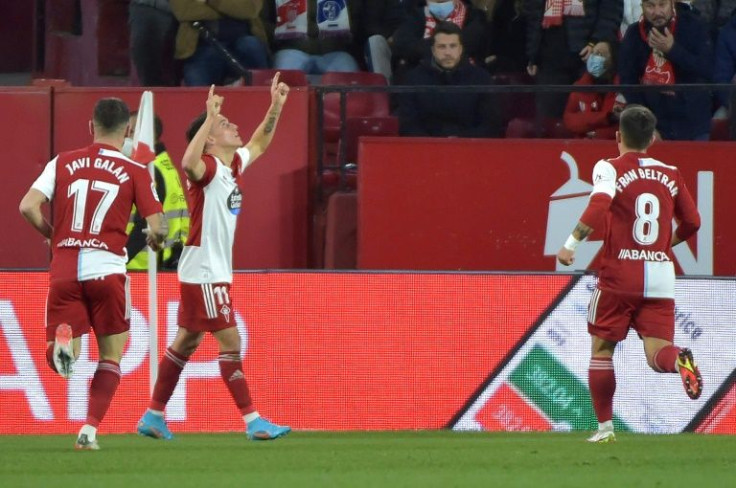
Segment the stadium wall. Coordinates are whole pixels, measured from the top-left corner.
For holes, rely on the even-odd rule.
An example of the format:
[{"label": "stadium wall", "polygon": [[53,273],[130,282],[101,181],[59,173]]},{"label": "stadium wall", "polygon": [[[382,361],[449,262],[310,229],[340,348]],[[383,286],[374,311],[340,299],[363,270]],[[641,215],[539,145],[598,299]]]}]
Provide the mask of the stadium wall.
[{"label": "stadium wall", "polygon": [[[6,168],[0,186],[5,203],[0,209],[0,219],[4,222],[6,235],[15,237],[0,242],[0,268],[44,268],[48,266],[48,248],[37,234],[22,218],[17,209],[22,197],[48,161],[59,152],[87,145],[92,141],[87,127],[95,103],[100,97],[114,96],[122,98],[134,110],[138,108],[142,88],[13,88],[0,91],[0,131],[6,135],[4,149]],[[308,207],[309,203],[307,137],[308,95],[306,89],[296,88],[291,91],[270,150],[246,172],[242,179],[243,207],[236,237],[234,264],[236,268],[271,268],[280,269],[305,268],[307,264]],[[164,125],[163,140],[173,160],[179,161],[186,147],[185,132],[191,120],[205,110],[206,88],[154,89],[154,106]],[[246,140],[261,121],[270,103],[269,88],[223,88],[219,90],[225,97],[224,113],[239,126],[240,133]]]},{"label": "stadium wall", "polygon": [[[360,269],[539,271],[569,270],[556,262],[555,256],[585,208],[592,185],[591,180],[593,167],[598,160],[615,156],[618,152],[614,141],[560,140],[486,140],[380,138],[362,138],[359,148],[360,170],[358,176],[357,262]],[[731,243],[736,240],[736,227],[731,223],[736,197],[729,189],[736,187],[733,143],[705,142],[661,142],[651,147],[650,155],[679,168],[701,214],[702,226],[699,233],[685,244],[674,248],[679,274],[736,276],[736,254]],[[595,269],[602,233],[596,232],[577,249],[575,268]]]},{"label": "stadium wall", "polygon": [[[586,383],[590,344],[585,325],[586,307],[594,282],[591,276],[566,274],[252,272],[236,274],[232,295],[232,320],[242,332],[246,374],[258,410],[267,417],[300,430],[387,430],[452,428],[462,430],[590,430],[595,423]],[[615,401],[615,419],[619,429],[659,434],[683,431],[736,434],[736,303],[736,279],[684,279],[677,282],[676,343],[693,349],[703,374],[705,389],[700,399],[691,402],[682,390],[679,376],[656,374],[647,367],[640,342],[634,333],[618,347],[615,359],[618,384]],[[86,417],[88,385],[96,367],[96,348],[85,338],[74,377],[65,382],[45,365],[44,308],[48,275],[44,272],[5,272],[0,275],[0,434],[75,433]],[[209,336],[188,364],[166,413],[173,432],[242,431],[242,421],[220,378],[215,343]],[[133,274],[131,337],[121,365],[122,384],[100,431],[112,433],[132,432],[149,399],[149,371],[146,275]],[[179,292],[174,274],[158,276],[159,357],[174,338]]]}]

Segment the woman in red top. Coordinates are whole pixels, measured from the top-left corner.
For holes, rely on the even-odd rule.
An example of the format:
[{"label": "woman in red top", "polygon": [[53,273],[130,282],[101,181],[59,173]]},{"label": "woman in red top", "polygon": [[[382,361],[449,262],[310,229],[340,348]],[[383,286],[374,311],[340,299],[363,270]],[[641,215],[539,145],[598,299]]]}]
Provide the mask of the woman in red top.
[{"label": "woman in red top", "polygon": [[[615,133],[618,128],[618,119],[625,103],[623,96],[614,92],[573,92],[569,96],[564,114],[563,121],[566,128],[577,136],[598,139],[615,139]],[[619,80],[616,74],[616,46],[609,43],[599,43],[589,57],[586,66],[586,72],[576,81],[574,85],[595,85],[618,84]]]}]

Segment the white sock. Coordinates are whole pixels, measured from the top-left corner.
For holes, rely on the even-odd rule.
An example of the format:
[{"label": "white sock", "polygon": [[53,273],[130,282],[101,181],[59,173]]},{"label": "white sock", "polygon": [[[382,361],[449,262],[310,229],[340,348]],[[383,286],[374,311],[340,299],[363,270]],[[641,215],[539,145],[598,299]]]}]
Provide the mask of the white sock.
[{"label": "white sock", "polygon": [[260,417],[259,412],[255,411],[248,414],[244,415],[243,414],[243,418],[246,423],[247,424]]},{"label": "white sock", "polygon": [[614,428],[612,420],[611,420],[598,424],[598,430],[601,431],[612,431],[615,429]]},{"label": "white sock", "polygon": [[97,428],[87,424],[85,424],[80,430],[78,436],[79,437],[84,434],[86,434],[88,439],[90,442],[94,442],[96,439],[96,434]]},{"label": "white sock", "polygon": [[154,410],[149,408],[148,411],[154,415],[161,417],[165,416],[163,411]]}]

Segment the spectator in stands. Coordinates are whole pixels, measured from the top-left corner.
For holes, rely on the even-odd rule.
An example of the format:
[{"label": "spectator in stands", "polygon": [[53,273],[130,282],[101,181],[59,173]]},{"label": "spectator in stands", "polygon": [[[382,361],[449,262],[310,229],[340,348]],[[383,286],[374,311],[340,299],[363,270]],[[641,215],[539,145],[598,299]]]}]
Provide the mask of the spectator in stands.
[{"label": "spectator in stands", "polygon": [[432,36],[438,23],[443,21],[452,22],[461,28],[463,50],[466,58],[472,63],[478,65],[483,65],[489,52],[490,34],[485,13],[462,0],[427,0],[425,4],[422,0],[411,12],[394,34],[394,41],[392,47],[396,70],[395,76],[399,82],[406,73],[418,65],[424,59],[430,55],[432,44]]},{"label": "spectator in stands", "polygon": [[486,12],[490,22],[491,43],[489,55],[486,59],[486,65],[491,73],[500,74],[526,74],[526,55],[525,51],[526,33],[526,21],[523,15],[523,0],[499,0],[497,1],[489,1],[487,8],[492,9]]},{"label": "spectator in stands", "polygon": [[370,71],[384,75],[389,83],[392,81],[393,75],[391,46],[394,42],[393,34],[405,18],[405,10],[402,6],[400,0],[371,0],[365,4],[364,21],[367,39],[365,50],[366,65]]},{"label": "spectator in stands", "polygon": [[174,66],[174,43],[178,22],[171,11],[168,0],[131,0],[129,7],[130,53],[141,86],[173,86],[177,84]]},{"label": "spectator in stands", "polygon": [[729,23],[732,13],[736,8],[736,0],[692,0],[692,5],[698,12],[710,31],[712,40],[715,42],[718,38],[719,30],[724,26]]},{"label": "spectator in stands", "polygon": [[[619,65],[620,84],[669,85],[711,82],[714,57],[712,44],[705,25],[696,14],[686,10],[676,11],[673,0],[643,0],[643,17],[639,22],[629,27],[621,45]],[[672,140],[709,140],[710,122],[712,110],[710,90],[645,92],[629,90],[624,93],[627,102],[644,105],[654,112],[658,120],[657,128],[662,138]]]},{"label": "spectator in stands", "polygon": [[[400,131],[402,135],[415,136],[450,137],[488,137],[494,135],[493,118],[490,95],[486,93],[452,93],[438,96],[437,92],[419,92],[401,95],[399,106]],[[490,84],[490,76],[484,69],[471,65],[463,55],[463,46],[461,38],[461,27],[451,22],[439,22],[433,31],[432,40],[431,55],[406,75],[406,84],[413,85],[457,86],[462,85],[486,86]]]},{"label": "spectator in stands", "polygon": [[[587,58],[600,42],[616,42],[622,18],[623,2],[618,0],[526,0],[527,23],[526,40],[528,64],[527,72],[534,77],[537,85],[569,85],[580,77],[584,69]],[[562,117],[567,99],[566,93],[538,94],[537,101],[537,114],[543,118],[558,119]]]},{"label": "spectator in stands", "polygon": [[176,40],[176,59],[184,59],[183,70],[184,83],[189,86],[204,86],[225,84],[242,75],[212,41],[202,37],[193,22],[201,22],[212,34],[213,38],[229,51],[239,64],[246,68],[259,69],[267,68],[269,64],[266,33],[260,17],[263,0],[209,0],[205,2],[201,0],[171,0],[171,8],[180,23]]},{"label": "spectator in stands", "polygon": [[277,69],[301,70],[310,75],[320,75],[326,72],[353,72],[360,71],[357,54],[363,44],[364,36],[360,29],[365,0],[346,0],[339,2],[324,0],[265,0],[262,15],[275,56],[273,65]]},{"label": "spectator in stands", "polygon": [[[618,129],[618,122],[619,116],[624,107],[622,97],[615,92],[573,92],[569,96],[563,119],[564,124],[567,129],[579,137],[585,137],[597,139],[615,139],[615,134]],[[618,47],[616,43],[601,42],[596,45],[586,62],[586,71],[574,85],[604,85],[617,84],[616,66],[617,60],[616,52]]]},{"label": "spectator in stands", "polygon": [[[728,22],[720,31],[715,52],[714,82],[724,84],[730,83],[733,84],[736,80],[736,9]],[[730,108],[731,93],[727,91],[719,90],[718,95],[719,104],[726,109]]]},{"label": "spectator in stands", "polygon": [[623,13],[620,31],[620,37],[623,37],[629,25],[637,23],[641,19],[642,11],[641,0],[623,0]]}]

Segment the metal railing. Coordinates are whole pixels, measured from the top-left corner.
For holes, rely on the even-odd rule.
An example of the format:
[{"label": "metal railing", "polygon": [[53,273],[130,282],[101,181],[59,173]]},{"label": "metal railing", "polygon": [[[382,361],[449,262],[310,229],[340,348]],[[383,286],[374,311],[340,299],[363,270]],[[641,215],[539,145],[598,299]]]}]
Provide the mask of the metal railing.
[{"label": "metal railing", "polygon": [[[518,94],[542,95],[558,93],[588,93],[593,92],[604,93],[609,92],[620,93],[635,92],[639,93],[666,92],[684,93],[706,91],[713,95],[719,92],[728,93],[731,107],[736,107],[736,84],[688,84],[666,85],[620,85],[493,85],[471,86],[398,86],[356,85],[319,85],[311,87],[316,91],[317,123],[317,143],[318,199],[323,196],[322,177],[327,170],[339,172],[338,190],[345,190],[346,174],[356,169],[356,161],[345,161],[345,144],[338,144],[337,163],[332,165],[325,165],[324,116],[325,105],[324,100],[325,95],[335,93],[339,95],[340,141],[346,141],[347,96],[352,93],[360,92],[367,93],[386,93],[391,104],[391,97],[409,93],[439,93],[450,96],[457,93],[486,93],[491,95]],[[732,110],[729,116],[729,140],[736,140],[736,110]],[[543,120],[537,112],[534,119],[539,135]]]}]

